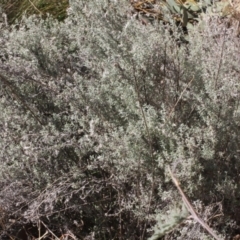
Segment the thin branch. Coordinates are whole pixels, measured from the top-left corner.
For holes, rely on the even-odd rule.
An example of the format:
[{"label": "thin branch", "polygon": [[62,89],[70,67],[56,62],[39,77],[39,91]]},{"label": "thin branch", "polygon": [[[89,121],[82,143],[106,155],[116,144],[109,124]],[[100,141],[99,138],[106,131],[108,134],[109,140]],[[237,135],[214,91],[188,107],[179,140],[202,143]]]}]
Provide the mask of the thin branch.
[{"label": "thin branch", "polygon": [[[132,62],[133,71],[134,75],[135,89],[137,93],[137,96],[141,113],[143,118],[144,124],[147,132],[148,138],[148,143],[150,148],[150,152],[152,161],[152,182],[150,198],[148,208],[148,215],[150,212],[151,204],[153,197],[154,190],[155,184],[155,170],[153,152],[153,148],[151,139],[150,134],[150,132],[147,123],[146,117],[141,103],[140,92],[137,78],[135,72],[136,74],[136,68],[135,70],[134,62]],[[145,223],[142,234],[141,239],[144,239],[144,235],[146,230],[147,223]]]},{"label": "thin branch", "polygon": [[17,92],[12,85],[8,79],[0,73],[0,79],[5,86],[10,89],[12,95],[17,101],[21,102],[24,107],[30,112],[37,122],[38,122],[42,125],[44,125],[43,123],[30,107],[28,106],[22,98]]},{"label": "thin branch", "polygon": [[182,197],[182,199],[188,210],[191,214],[194,220],[196,220],[213,238],[217,240],[221,240],[213,231],[200,217],[198,217],[193,207],[184,193],[180,186],[180,184],[174,175],[169,166],[168,168],[169,172],[171,176],[173,182],[177,188]]},{"label": "thin branch", "polygon": [[48,232],[52,234],[52,236],[54,236],[56,240],[60,240],[47,226],[47,224],[46,226],[42,220],[41,222],[48,231]]},{"label": "thin branch", "polygon": [[221,50],[220,57],[220,58],[217,71],[215,79],[215,91],[217,87],[217,82],[219,77],[220,71],[222,65],[223,59],[223,55],[225,47],[225,44],[226,40],[225,42],[226,32],[226,27],[224,30],[224,36]]},{"label": "thin branch", "polygon": [[42,15],[44,14],[35,6],[33,2],[30,1],[32,0],[29,0],[29,1],[36,11],[37,11]]},{"label": "thin branch", "polygon": [[181,93],[177,101],[174,106],[170,112],[168,116],[168,120],[170,118],[174,110],[178,104],[182,97],[184,93],[190,85],[194,78],[192,78],[189,82],[185,88]]}]

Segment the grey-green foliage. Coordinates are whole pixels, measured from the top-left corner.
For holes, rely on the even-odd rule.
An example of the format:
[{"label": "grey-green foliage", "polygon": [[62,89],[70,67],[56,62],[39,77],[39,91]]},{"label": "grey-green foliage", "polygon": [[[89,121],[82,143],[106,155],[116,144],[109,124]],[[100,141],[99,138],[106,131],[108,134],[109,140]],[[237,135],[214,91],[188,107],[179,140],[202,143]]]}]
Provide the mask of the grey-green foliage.
[{"label": "grey-green foliage", "polygon": [[160,214],[156,216],[157,224],[154,228],[154,233],[149,240],[155,240],[159,239],[165,235],[169,232],[172,231],[178,226],[189,216],[189,212],[188,211],[184,205],[182,205],[182,208],[176,207],[171,207],[171,208],[167,214],[168,215],[162,215]]},{"label": "grey-green foliage", "polygon": [[[238,203],[233,200],[239,197],[238,164],[239,150],[239,69],[240,63],[239,42],[231,29],[226,30],[213,19],[209,21],[204,30],[189,32],[189,45],[179,45],[180,34],[177,28],[161,25],[143,26],[132,16],[126,1],[88,1],[75,0],[70,2],[67,19],[62,24],[50,18],[43,20],[33,16],[8,29],[3,29],[0,33],[0,72],[6,80],[1,79],[0,118],[1,127],[0,156],[1,165],[0,176],[0,205],[17,216],[34,222],[45,217],[52,219],[48,226],[60,230],[55,233],[60,234],[62,225],[71,230],[78,237],[93,236],[97,239],[144,239],[152,234],[146,230],[155,224],[155,210],[164,215],[181,198],[171,181],[165,166],[178,163],[176,168],[177,176],[190,199],[203,201],[206,208],[214,201],[218,202],[225,198],[223,203],[226,219],[236,220],[229,210],[237,209]],[[214,227],[226,234],[226,229],[222,217],[217,216]],[[76,228],[76,221],[85,223],[82,228]],[[201,239],[201,229],[195,239]],[[181,227],[178,233],[181,239]]]}]

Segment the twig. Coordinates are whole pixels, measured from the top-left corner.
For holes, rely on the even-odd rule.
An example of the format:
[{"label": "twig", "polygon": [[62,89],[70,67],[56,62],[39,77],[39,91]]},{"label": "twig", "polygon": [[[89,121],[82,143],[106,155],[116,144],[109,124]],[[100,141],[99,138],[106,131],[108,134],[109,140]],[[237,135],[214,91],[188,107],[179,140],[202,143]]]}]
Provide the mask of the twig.
[{"label": "twig", "polygon": [[[140,92],[138,83],[136,75],[136,70],[134,66],[134,65],[133,61],[132,64],[133,68],[134,76],[135,89],[137,93],[137,97],[139,105],[140,110],[142,115],[145,127],[147,132],[148,138],[148,143],[149,145],[152,162],[152,182],[151,191],[149,199],[148,211],[148,215],[150,212],[151,204],[153,197],[154,190],[155,184],[155,169],[154,165],[153,148],[152,143],[150,135],[150,133],[147,122],[145,114],[143,110],[142,104],[141,103]],[[142,235],[140,239],[144,239],[144,235],[146,230],[147,223],[144,224]]]},{"label": "twig", "polygon": [[41,222],[44,226],[56,239],[57,240],[61,240],[47,227],[48,226],[44,224],[42,220]]},{"label": "twig", "polygon": [[47,234],[48,236],[48,231],[47,231],[44,233],[45,234],[40,237],[34,240],[40,240],[44,239]]},{"label": "twig", "polygon": [[217,240],[221,240],[213,231],[200,217],[198,217],[193,207],[189,201],[181,188],[179,183],[175,176],[174,176],[172,171],[171,170],[169,166],[168,168],[169,172],[171,176],[173,182],[177,188],[182,197],[182,199],[188,210],[191,214],[194,220],[196,220],[204,229],[208,231],[209,234]]},{"label": "twig", "polygon": [[73,235],[71,234],[73,233],[68,234],[70,233],[66,234],[63,234],[60,238],[60,240],[64,240],[65,237],[68,237],[66,238],[70,237],[75,240],[77,240],[75,236]]},{"label": "twig", "polygon": [[171,110],[168,116],[168,120],[170,118],[174,110],[178,104],[182,97],[184,93],[187,89],[193,80],[195,78],[192,78],[189,82],[185,88],[181,93],[177,101],[174,106]]},{"label": "twig", "polygon": [[219,63],[218,66],[216,75],[214,81],[215,79],[215,91],[217,87],[217,82],[219,77],[221,66],[222,68],[223,56],[224,50],[226,39],[225,41],[226,33],[226,29],[225,27],[224,33],[224,37],[221,50]]},{"label": "twig", "polygon": [[24,107],[30,112],[37,122],[38,122],[42,125],[44,125],[43,123],[30,107],[27,105],[20,95],[19,95],[10,82],[5,76],[0,73],[0,79],[5,86],[9,88],[12,94],[17,101],[21,102]]},{"label": "twig", "polygon": [[35,9],[36,10],[42,15],[44,14],[35,6],[33,2],[31,2],[31,0],[28,1],[31,3],[31,4]]}]

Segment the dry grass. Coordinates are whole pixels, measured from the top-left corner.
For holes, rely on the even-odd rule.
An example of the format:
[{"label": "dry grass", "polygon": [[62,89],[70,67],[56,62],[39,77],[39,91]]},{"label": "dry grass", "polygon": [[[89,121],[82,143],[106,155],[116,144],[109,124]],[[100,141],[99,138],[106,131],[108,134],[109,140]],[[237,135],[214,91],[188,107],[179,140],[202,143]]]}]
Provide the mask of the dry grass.
[{"label": "dry grass", "polygon": [[52,1],[44,0],[6,0],[1,3],[1,7],[2,7],[4,12],[7,14],[9,23],[12,23],[18,19],[20,19],[24,14],[29,15],[36,14],[41,15],[44,17],[48,13],[59,20],[64,20],[66,16],[66,9],[67,9],[69,5],[68,0],[50,0]]}]

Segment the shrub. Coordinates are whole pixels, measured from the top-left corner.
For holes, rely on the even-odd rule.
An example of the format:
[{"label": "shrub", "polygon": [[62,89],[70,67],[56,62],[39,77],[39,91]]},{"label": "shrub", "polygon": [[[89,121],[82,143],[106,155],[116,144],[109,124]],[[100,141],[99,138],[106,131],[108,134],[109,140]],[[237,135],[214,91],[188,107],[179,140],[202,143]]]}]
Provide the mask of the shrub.
[{"label": "shrub", "polygon": [[[185,191],[204,220],[223,236],[231,236],[238,231],[239,220],[237,215],[239,192],[238,176],[239,108],[239,42],[234,33],[234,28],[226,28],[224,23],[219,24],[218,19],[202,19],[207,23],[204,29],[198,26],[188,34],[189,44],[181,44],[181,31],[175,26],[167,26],[160,23],[146,26],[140,24],[131,13],[126,2],[104,1],[89,2],[74,0],[70,2],[67,20],[59,22],[49,17],[45,21],[35,16],[24,18],[21,24],[1,30],[1,55],[0,76],[2,87],[0,91],[1,125],[1,136],[0,205],[9,218],[14,220],[14,225],[8,222],[3,226],[2,237],[19,234],[26,224],[31,224],[31,233],[26,230],[24,234],[35,235],[35,223],[59,237],[64,233],[70,233],[80,239],[145,239],[152,236],[156,215],[166,216],[171,209],[179,213],[181,199],[167,171],[167,166],[175,167],[175,172]],[[178,228],[168,234],[168,239],[204,239],[206,232],[191,221],[186,221],[183,227]]]}]

